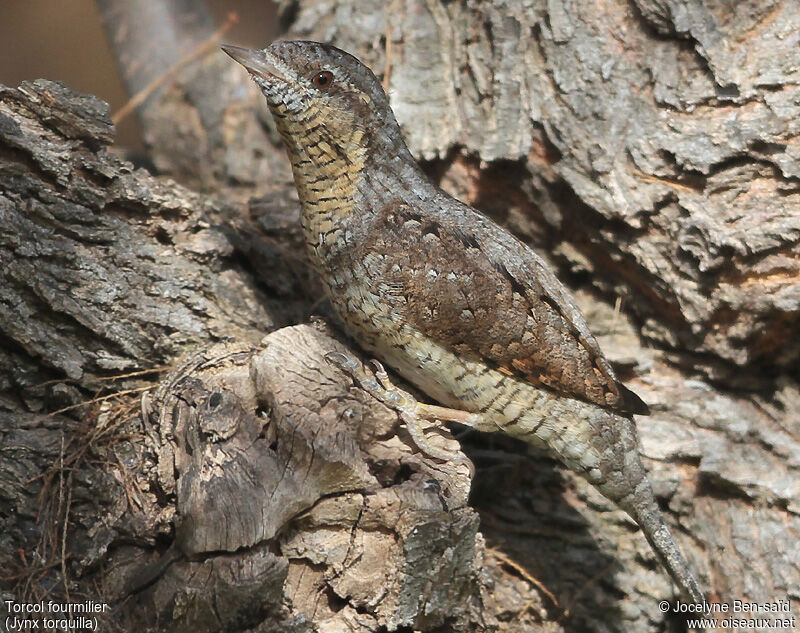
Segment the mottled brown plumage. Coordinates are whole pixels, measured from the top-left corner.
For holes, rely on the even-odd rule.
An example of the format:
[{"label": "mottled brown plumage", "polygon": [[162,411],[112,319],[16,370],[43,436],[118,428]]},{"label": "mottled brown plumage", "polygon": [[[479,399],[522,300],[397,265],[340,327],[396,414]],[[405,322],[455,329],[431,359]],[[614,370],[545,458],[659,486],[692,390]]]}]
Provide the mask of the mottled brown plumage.
[{"label": "mottled brown plumage", "polygon": [[475,210],[448,195],[429,181],[409,153],[383,90],[374,75],[355,58],[336,48],[312,42],[277,42],[261,52],[225,47],[230,55],[245,66],[262,89],[286,145],[303,209],[301,220],[311,259],[325,285],[332,305],[354,340],[445,406],[469,412],[468,423],[483,430],[501,430],[546,449],[626,510],[638,523],[673,578],[689,598],[701,602],[703,595],[664,523],[638,455],[636,432],[630,414],[648,411],[643,402],[619,382],[570,295],[547,266],[530,248]]},{"label": "mottled brown plumage", "polygon": [[[532,383],[624,413],[647,413],[643,402],[619,382],[580,313],[551,272],[525,245],[506,233],[487,225],[480,243],[473,234],[459,229],[466,222],[476,222],[472,210],[453,199],[445,212],[433,216],[422,216],[406,203],[384,205],[375,221],[381,230],[370,233],[367,240],[357,245],[357,258],[372,252],[384,253],[383,269],[386,280],[398,291],[387,293],[387,299],[420,332],[461,355],[479,358],[503,371]],[[426,263],[425,268],[408,265],[408,253]]]}]

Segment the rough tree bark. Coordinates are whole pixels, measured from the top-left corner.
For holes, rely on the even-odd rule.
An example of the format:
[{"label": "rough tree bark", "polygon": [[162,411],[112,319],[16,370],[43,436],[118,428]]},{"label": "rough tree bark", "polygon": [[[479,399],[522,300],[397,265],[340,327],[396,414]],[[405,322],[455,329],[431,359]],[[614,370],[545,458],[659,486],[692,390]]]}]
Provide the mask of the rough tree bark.
[{"label": "rough tree bark", "polygon": [[[632,522],[581,480],[509,439],[466,432],[459,443],[477,466],[474,480],[464,463],[443,464],[419,454],[394,414],[324,360],[328,351],[358,352],[328,325],[303,323],[326,307],[304,262],[297,229],[297,204],[280,147],[271,142],[258,95],[240,70],[214,56],[184,70],[139,111],[154,175],[117,157],[106,104],[46,80],[0,89],[0,567],[4,600],[112,603],[101,625],[125,630],[394,631],[664,631],[685,626],[656,607],[673,591]],[[330,41],[359,55],[383,77],[411,148],[443,186],[490,214],[539,249],[571,284],[603,349],[654,413],[638,420],[644,457],[674,532],[713,600],[770,600],[800,600],[800,174],[800,15],[791,1],[724,2],[619,0],[604,3],[401,0],[378,2],[292,0],[281,5],[288,35]],[[198,1],[125,3],[100,1],[127,85],[137,91],[214,30]],[[450,449],[459,446],[442,428],[429,434]],[[144,579],[153,583],[114,603]],[[163,26],[142,41],[148,22]]]}]

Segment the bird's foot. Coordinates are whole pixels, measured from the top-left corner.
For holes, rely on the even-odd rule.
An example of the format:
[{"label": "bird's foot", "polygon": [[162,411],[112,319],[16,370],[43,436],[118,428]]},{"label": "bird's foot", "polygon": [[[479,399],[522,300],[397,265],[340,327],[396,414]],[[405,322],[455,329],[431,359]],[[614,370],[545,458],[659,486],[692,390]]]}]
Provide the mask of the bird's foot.
[{"label": "bird's foot", "polygon": [[421,420],[455,421],[472,426],[472,419],[476,414],[418,402],[414,396],[393,384],[383,366],[378,360],[370,360],[375,368],[374,374],[366,370],[358,360],[351,356],[338,352],[331,352],[325,355],[326,360],[352,377],[362,389],[381,402],[398,412],[400,419],[404,422],[415,445],[428,456],[445,461],[465,461],[474,475],[474,469],[470,461],[459,452],[447,450],[433,445],[427,438],[422,427]]}]

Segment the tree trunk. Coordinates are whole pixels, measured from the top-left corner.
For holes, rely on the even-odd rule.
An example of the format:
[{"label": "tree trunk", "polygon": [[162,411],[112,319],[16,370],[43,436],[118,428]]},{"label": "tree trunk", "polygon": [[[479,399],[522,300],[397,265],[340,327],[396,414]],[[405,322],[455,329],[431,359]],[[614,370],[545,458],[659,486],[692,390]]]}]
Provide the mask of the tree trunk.
[{"label": "tree trunk", "polygon": [[[8,570],[0,616],[24,603],[107,604],[100,625],[126,630],[395,631],[682,631],[684,619],[658,609],[674,592],[635,524],[582,480],[507,437],[427,429],[431,441],[472,458],[475,476],[463,461],[442,462],[419,453],[394,413],[325,359],[330,351],[358,357],[356,346],[310,315],[328,310],[306,264],[297,223],[298,206],[281,148],[270,140],[259,95],[237,68],[212,56],[186,68],[145,103],[140,114],[155,175],[117,157],[106,104],[43,79],[0,91],[0,568]],[[690,0],[586,2],[284,1],[285,36],[329,41],[358,55],[382,77],[411,149],[441,186],[490,215],[537,248],[571,286],[606,355],[653,413],[637,420],[646,465],[671,527],[712,601],[790,602],[795,618],[800,597],[800,384],[800,81],[799,12],[790,0],[731,5]],[[159,59],[127,26],[154,17],[175,22],[155,35],[180,57],[213,30],[193,3],[103,3],[102,7],[128,87],[138,91],[159,74]],[[125,65],[139,51],[150,66]]]}]

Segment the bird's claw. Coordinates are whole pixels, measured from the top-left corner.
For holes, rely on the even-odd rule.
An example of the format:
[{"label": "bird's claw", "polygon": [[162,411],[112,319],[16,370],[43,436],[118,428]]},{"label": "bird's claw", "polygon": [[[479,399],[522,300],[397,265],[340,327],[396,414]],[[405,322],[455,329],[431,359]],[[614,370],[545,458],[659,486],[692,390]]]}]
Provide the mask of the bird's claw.
[{"label": "bird's claw", "polygon": [[435,419],[436,416],[429,415],[426,410],[427,405],[421,404],[409,393],[393,384],[384,367],[377,359],[371,359],[370,363],[374,369],[373,377],[355,357],[341,352],[332,351],[325,354],[326,360],[352,377],[361,388],[378,400],[398,412],[416,446],[428,456],[445,461],[468,461],[464,456],[457,452],[446,450],[433,445],[425,435],[420,420],[429,417]]},{"label": "bird's claw", "polygon": [[389,385],[393,387],[390,381],[387,373],[384,367],[381,362],[376,359],[371,359],[369,364],[372,364],[375,369],[375,376],[384,386]]}]

